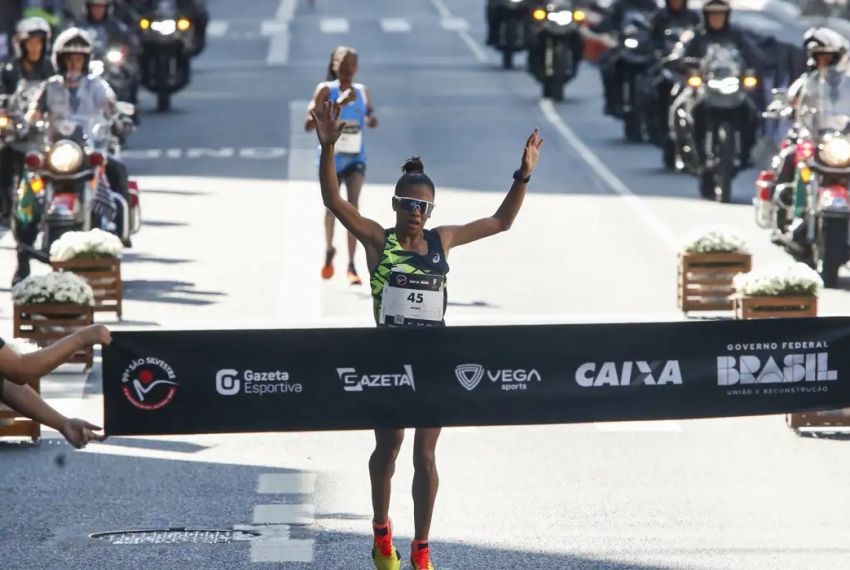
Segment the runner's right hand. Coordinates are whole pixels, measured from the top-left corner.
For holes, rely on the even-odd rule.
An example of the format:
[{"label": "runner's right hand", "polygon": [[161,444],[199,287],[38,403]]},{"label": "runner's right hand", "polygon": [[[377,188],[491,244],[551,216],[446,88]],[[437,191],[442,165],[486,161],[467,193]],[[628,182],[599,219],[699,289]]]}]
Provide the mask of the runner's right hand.
[{"label": "runner's right hand", "polygon": [[343,128],[343,124],[339,120],[339,116],[342,108],[337,104],[326,100],[318,110],[312,110],[311,115],[314,121],[317,135],[322,146],[334,144],[338,140]]}]

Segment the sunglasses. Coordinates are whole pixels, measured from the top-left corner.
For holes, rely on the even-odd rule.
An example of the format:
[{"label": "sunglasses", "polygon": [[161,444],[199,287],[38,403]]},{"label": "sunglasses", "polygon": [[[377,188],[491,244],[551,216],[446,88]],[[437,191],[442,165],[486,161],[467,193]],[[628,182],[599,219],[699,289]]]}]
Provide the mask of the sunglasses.
[{"label": "sunglasses", "polygon": [[408,212],[413,213],[417,208],[422,216],[429,216],[434,208],[434,203],[428,201],[405,197],[393,196],[393,200],[403,209]]}]

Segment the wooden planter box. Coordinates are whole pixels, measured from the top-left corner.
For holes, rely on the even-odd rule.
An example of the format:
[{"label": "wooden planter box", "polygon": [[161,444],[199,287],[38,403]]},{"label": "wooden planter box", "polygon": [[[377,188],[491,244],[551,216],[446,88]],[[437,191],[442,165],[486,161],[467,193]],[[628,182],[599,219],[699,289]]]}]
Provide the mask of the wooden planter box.
[{"label": "wooden planter box", "polygon": [[683,312],[729,310],[734,309],[732,281],[736,274],[750,272],[752,255],[736,253],[704,253],[698,254],[680,253],[678,268],[678,306]]},{"label": "wooden planter box", "polygon": [[795,430],[802,427],[820,428],[843,427],[850,427],[850,407],[845,409],[789,414],[786,415],[786,422],[788,427]]},{"label": "wooden planter box", "polygon": [[[737,319],[776,318],[811,317],[817,317],[817,297],[793,297],[768,296],[764,297],[735,297],[735,311]],[[796,430],[801,427],[825,428],[850,426],[850,408],[846,409],[786,414],[786,422],[789,428]]]},{"label": "wooden planter box", "polygon": [[123,294],[121,274],[121,259],[106,258],[104,259],[74,259],[62,262],[50,262],[55,271],[66,271],[71,272],[86,280],[93,290],[95,303],[93,308],[94,312],[115,312],[121,321],[123,312],[122,306]]},{"label": "wooden planter box", "polygon": [[[0,437],[28,437],[34,442],[39,440],[41,433],[41,428],[40,424],[28,418],[22,417],[15,411],[0,402]],[[40,381],[35,385],[31,385],[35,391],[40,393]]]},{"label": "wooden planter box", "polygon": [[[13,336],[30,340],[41,347],[45,347],[82,327],[93,324],[93,307],[70,304],[37,304],[14,306]],[[89,348],[74,355],[68,362],[84,364],[86,369],[92,368],[93,362],[93,350]]]},{"label": "wooden planter box", "polygon": [[805,297],[780,296],[746,297],[735,296],[734,301],[735,315],[736,319],[773,318],[816,317],[818,305],[817,297],[813,296]]}]

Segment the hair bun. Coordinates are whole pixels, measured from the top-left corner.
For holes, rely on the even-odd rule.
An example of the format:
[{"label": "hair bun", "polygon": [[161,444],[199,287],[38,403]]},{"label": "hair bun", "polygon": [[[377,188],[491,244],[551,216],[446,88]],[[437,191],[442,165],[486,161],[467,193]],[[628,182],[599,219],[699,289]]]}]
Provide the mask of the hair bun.
[{"label": "hair bun", "polygon": [[424,165],[419,157],[411,157],[406,161],[402,167],[402,171],[406,174],[418,173],[420,174],[424,173]]}]

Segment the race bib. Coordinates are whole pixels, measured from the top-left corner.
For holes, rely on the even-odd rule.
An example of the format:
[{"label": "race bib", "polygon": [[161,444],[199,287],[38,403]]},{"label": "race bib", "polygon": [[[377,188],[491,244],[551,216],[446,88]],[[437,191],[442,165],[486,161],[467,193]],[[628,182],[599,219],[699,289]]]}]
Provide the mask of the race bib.
[{"label": "race bib", "polygon": [[335,154],[358,155],[362,152],[362,134],[359,122],[353,121],[347,121],[343,123],[343,130],[335,146]]},{"label": "race bib", "polygon": [[392,271],[383,290],[380,319],[380,323],[385,325],[434,324],[441,323],[444,317],[445,283],[445,276],[440,275],[410,274]]}]

